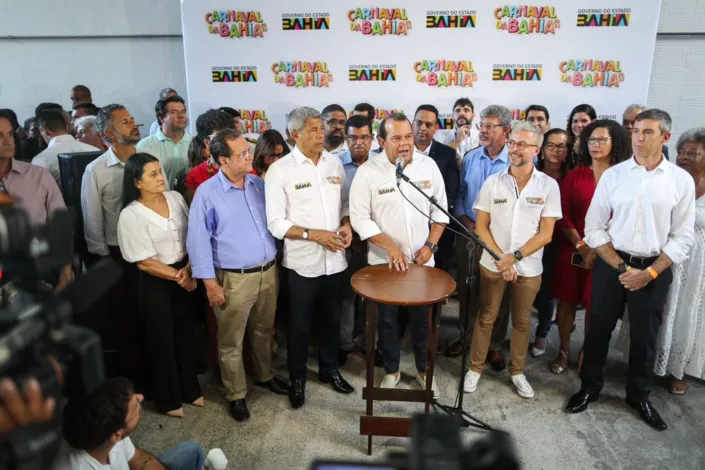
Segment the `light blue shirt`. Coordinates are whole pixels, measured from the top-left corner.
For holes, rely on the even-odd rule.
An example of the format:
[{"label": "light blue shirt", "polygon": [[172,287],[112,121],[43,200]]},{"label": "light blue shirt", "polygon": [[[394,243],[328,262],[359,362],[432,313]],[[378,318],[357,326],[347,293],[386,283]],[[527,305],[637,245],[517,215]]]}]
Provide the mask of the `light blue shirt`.
[{"label": "light blue shirt", "polygon": [[348,191],[349,192],[351,184],[359,166],[352,158],[349,150],[338,155],[343,165],[346,176],[345,184]]},{"label": "light blue shirt", "polygon": [[484,146],[478,148],[469,152],[465,155],[460,173],[461,177],[459,194],[454,209],[454,216],[459,217],[464,215],[468,216],[471,220],[476,221],[476,212],[472,209],[476,199],[484,183],[489,176],[503,171],[509,167],[508,152],[506,144],[499,155],[493,159],[489,157]]}]

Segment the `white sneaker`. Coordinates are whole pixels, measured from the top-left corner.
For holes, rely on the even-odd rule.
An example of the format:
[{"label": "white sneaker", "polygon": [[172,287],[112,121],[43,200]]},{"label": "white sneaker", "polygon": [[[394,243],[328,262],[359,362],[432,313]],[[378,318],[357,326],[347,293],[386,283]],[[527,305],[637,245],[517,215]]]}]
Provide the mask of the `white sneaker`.
[{"label": "white sneaker", "polygon": [[386,374],[383,379],[380,385],[380,388],[386,388],[395,389],[398,384],[400,380],[400,372],[395,374]]},{"label": "white sneaker", "polygon": [[[431,388],[433,393],[433,398],[435,399],[439,399],[440,397],[440,393],[437,387],[436,380],[432,380]],[[416,378],[416,379],[419,384],[422,388],[424,390],[426,389],[426,385],[425,378],[421,376],[422,375],[418,372],[417,371]]]},{"label": "white sneaker", "polygon": [[511,377],[512,382],[514,385],[518,394],[523,398],[534,398],[534,390],[528,382],[524,374],[518,374]]},{"label": "white sneaker", "polygon": [[482,374],[469,370],[465,377],[464,388],[464,392],[469,393],[476,392],[481,375]]}]

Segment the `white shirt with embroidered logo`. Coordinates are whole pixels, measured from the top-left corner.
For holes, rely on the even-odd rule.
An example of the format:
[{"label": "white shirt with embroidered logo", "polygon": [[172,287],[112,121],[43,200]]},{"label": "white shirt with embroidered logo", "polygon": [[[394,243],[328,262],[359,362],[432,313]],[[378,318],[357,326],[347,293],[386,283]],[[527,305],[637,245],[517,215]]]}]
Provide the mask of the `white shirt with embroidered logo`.
[{"label": "white shirt with embroidered logo", "polygon": [[[449,219],[441,210],[434,206],[408,183],[402,180],[401,185],[402,195],[396,185],[396,166],[389,161],[384,151],[358,168],[350,190],[350,217],[353,228],[363,241],[383,232],[400,248],[408,260],[413,260],[415,253],[423,247],[430,233],[429,220],[424,213],[438,223],[448,223]],[[434,196],[441,206],[447,209],[447,202],[444,180],[434,160],[415,151],[411,161],[404,169],[404,174],[429,196]],[[368,246],[368,262],[372,265],[389,263],[387,251],[371,243]],[[404,195],[423,212],[418,211],[402,196]],[[433,255],[426,265],[434,266]]]},{"label": "white shirt with embroidered logo", "polygon": [[348,194],[345,182],[345,171],[338,157],[323,151],[316,166],[296,146],[293,151],[270,166],[265,181],[265,194],[268,228],[274,237],[284,240],[283,266],[296,271],[299,275],[309,278],[339,273],[347,268],[344,250],[333,253],[316,243],[308,240],[298,240],[284,239],[290,227],[297,226],[309,229],[336,231],[340,226],[341,219],[349,214],[348,207]]},{"label": "white shirt with embroidered logo", "polygon": [[[497,245],[503,253],[508,254],[518,250],[539,232],[541,218],[549,218],[562,219],[562,213],[559,186],[553,178],[533,168],[531,176],[524,189],[520,192],[515,178],[509,174],[510,167],[499,173],[489,176],[481,188],[473,209],[490,213],[490,231]],[[514,264],[519,276],[532,277],[542,274],[543,270],[542,258],[543,248]],[[493,258],[484,250],[480,262],[489,271],[498,272]]]}]

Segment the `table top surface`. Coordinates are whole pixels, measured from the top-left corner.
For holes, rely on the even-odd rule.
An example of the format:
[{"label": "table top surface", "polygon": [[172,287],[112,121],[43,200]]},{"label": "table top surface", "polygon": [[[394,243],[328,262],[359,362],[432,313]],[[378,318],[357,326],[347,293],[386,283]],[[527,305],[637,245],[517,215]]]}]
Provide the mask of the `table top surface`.
[{"label": "table top surface", "polygon": [[442,270],[421,265],[411,264],[407,271],[397,271],[389,269],[387,264],[365,267],[357,272],[352,276],[351,282],[353,290],[364,298],[383,304],[406,306],[415,306],[428,305],[440,302],[449,297],[456,287],[456,283],[452,277]]}]

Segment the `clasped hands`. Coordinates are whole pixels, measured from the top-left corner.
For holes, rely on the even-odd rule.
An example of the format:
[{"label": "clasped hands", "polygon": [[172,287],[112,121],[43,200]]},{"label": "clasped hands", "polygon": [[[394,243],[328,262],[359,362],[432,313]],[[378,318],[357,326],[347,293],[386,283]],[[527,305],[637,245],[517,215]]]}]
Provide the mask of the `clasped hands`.
[{"label": "clasped hands", "polygon": [[624,287],[630,291],[636,291],[641,289],[654,279],[648,271],[629,267],[628,270],[619,276],[619,281]]},{"label": "clasped hands", "polygon": [[178,284],[181,287],[185,289],[189,292],[191,292],[195,290],[197,286],[196,280],[192,278],[190,268],[191,267],[187,266],[178,271],[174,279]]},{"label": "clasped hands", "polygon": [[334,252],[341,251],[349,247],[352,241],[352,229],[349,223],[339,227],[335,232],[331,231],[314,229],[309,231],[309,240],[320,245],[329,251]]},{"label": "clasped hands", "polygon": [[518,274],[514,264],[518,261],[513,254],[503,254],[499,260],[494,261],[495,266],[502,275],[505,282],[512,282],[516,281]]}]

